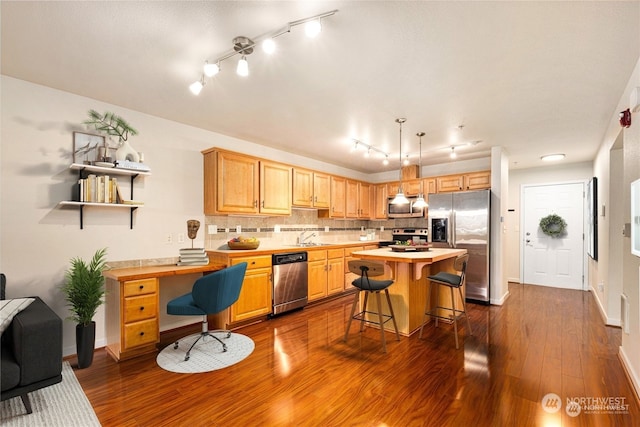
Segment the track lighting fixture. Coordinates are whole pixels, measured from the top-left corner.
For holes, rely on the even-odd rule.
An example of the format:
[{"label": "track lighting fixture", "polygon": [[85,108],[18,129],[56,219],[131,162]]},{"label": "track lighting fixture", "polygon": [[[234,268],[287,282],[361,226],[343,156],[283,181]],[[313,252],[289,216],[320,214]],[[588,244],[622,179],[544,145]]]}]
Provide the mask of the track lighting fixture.
[{"label": "track lighting fixture", "polygon": [[240,55],[241,57],[237,65],[236,71],[238,75],[246,76],[250,73],[246,56],[252,53],[256,44],[261,43],[263,51],[269,54],[273,53],[276,48],[275,39],[284,34],[290,33],[292,28],[299,25],[305,24],[305,33],[310,37],[315,37],[322,31],[321,19],[335,14],[339,11],[337,9],[306,18],[289,22],[283,27],[277,30],[258,37],[253,40],[247,37],[239,36],[233,39],[233,49],[214,60],[213,62],[205,61],[202,77],[188,87],[197,96],[205,85],[204,77],[214,77],[221,70],[220,63],[236,55]]},{"label": "track lighting fixture", "polygon": [[380,154],[384,155],[383,165],[388,165],[388,154],[385,152],[371,145],[365,143],[356,139],[352,138],[354,144],[351,149],[351,153],[357,151],[360,146],[364,147],[366,151],[365,152],[364,157],[369,158],[371,157],[372,152],[376,152]]},{"label": "track lighting fixture", "polygon": [[[405,204],[409,203],[409,201],[404,194],[402,184],[402,167],[400,167],[399,172],[399,187],[397,193],[394,198],[391,202],[393,204]],[[396,121],[399,125],[399,156],[400,164],[402,164],[402,124],[407,120],[404,118],[397,118]]]}]

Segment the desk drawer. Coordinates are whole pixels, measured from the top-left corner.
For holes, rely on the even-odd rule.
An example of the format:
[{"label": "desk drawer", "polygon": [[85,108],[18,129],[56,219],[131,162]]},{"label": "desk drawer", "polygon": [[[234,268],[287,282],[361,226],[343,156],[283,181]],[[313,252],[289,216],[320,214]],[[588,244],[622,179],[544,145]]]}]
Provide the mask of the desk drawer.
[{"label": "desk drawer", "polygon": [[157,316],[157,296],[155,293],[146,295],[124,298],[124,324],[141,320],[152,318]]},{"label": "desk drawer", "polygon": [[158,327],[157,318],[126,324],[124,325],[124,350],[129,349],[141,345],[154,343],[158,341],[159,328]]},{"label": "desk drawer", "polygon": [[308,256],[308,262],[310,262],[322,260],[326,260],[327,258],[327,251],[325,250],[312,250],[314,251],[309,251],[307,252]]},{"label": "desk drawer", "polygon": [[272,256],[267,254],[266,256],[262,256],[240,257],[231,259],[231,265],[236,265],[242,262],[247,262],[248,264],[247,269],[267,268],[271,268]]},{"label": "desk drawer", "polygon": [[157,292],[158,287],[156,278],[151,278],[147,279],[133,280],[124,282],[123,287],[123,296],[125,297],[141,295],[146,294],[153,293]]}]

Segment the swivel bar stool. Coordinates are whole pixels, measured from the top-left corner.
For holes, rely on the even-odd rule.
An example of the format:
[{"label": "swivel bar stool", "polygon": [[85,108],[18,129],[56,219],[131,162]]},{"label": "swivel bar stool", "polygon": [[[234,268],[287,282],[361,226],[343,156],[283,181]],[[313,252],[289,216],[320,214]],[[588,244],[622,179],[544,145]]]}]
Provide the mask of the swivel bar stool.
[{"label": "swivel bar stool", "polygon": [[[358,289],[355,295],[353,304],[344,339],[346,343],[350,328],[353,319],[360,320],[361,324],[360,329],[361,333],[364,329],[365,322],[379,325],[383,350],[386,354],[386,345],[384,325],[387,321],[392,320],[395,330],[397,341],[400,340],[398,329],[394,315],[392,306],[388,291],[388,287],[393,284],[393,280],[378,280],[370,279],[370,277],[380,276],[384,274],[384,264],[376,262],[361,260],[351,260],[348,264],[350,272],[361,276],[353,281],[352,285]],[[376,295],[376,299],[378,312],[367,311],[368,296],[373,293]],[[384,314],[382,310],[380,294],[381,290],[385,292],[386,297],[389,309],[390,315]],[[354,314],[359,301],[360,292],[365,291],[362,311],[356,314]],[[366,318],[366,314],[377,315],[378,321],[372,321]]]},{"label": "swivel bar stool", "polygon": [[[423,329],[427,320],[427,316],[435,318],[435,327],[438,327],[438,319],[449,320],[453,320],[456,349],[459,349],[457,326],[457,318],[461,315],[465,316],[470,335],[472,335],[472,331],[469,319],[466,310],[465,299],[461,289],[465,282],[466,271],[469,255],[465,254],[457,257],[454,261],[453,267],[460,274],[455,274],[447,272],[440,272],[434,275],[428,276],[429,285],[423,322],[420,328],[419,338],[422,338]],[[439,305],[439,290],[441,286],[445,286],[450,289],[451,301],[452,307],[444,307]],[[434,283],[438,286],[436,289],[436,302],[434,307],[430,308],[430,301],[432,286]],[[462,310],[456,309],[456,301],[453,289],[457,288],[462,301]],[[441,311],[450,312],[450,314],[441,314]]]}]

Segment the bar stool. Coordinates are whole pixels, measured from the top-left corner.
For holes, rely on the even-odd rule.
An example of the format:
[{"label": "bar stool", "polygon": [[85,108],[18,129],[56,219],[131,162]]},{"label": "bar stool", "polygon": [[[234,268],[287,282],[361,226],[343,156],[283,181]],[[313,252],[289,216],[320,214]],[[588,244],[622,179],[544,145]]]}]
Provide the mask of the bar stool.
[{"label": "bar stool", "polygon": [[[388,291],[388,287],[393,284],[393,280],[378,280],[370,279],[370,277],[380,276],[384,274],[384,264],[376,262],[361,260],[352,260],[348,262],[350,272],[361,276],[351,283],[359,290],[355,294],[353,305],[344,338],[345,343],[347,340],[350,328],[353,319],[360,320],[361,324],[359,332],[363,332],[365,322],[379,325],[383,350],[386,354],[386,345],[384,325],[387,321],[392,320],[394,325],[397,342],[400,340],[398,329]],[[376,295],[378,312],[367,311],[367,306],[368,296],[372,293]],[[381,290],[385,292],[386,297],[389,309],[390,315],[384,314],[382,311],[380,294]],[[359,301],[360,292],[365,291],[362,311],[356,314],[354,314]],[[378,321],[371,321],[366,318],[366,314],[377,315]]]},{"label": "bar stool", "polygon": [[[435,318],[435,327],[438,327],[438,319],[449,320],[453,320],[456,349],[459,348],[458,340],[457,321],[458,315],[464,315],[470,335],[472,335],[472,331],[469,319],[466,310],[465,299],[461,289],[465,282],[467,265],[469,256],[468,254],[458,256],[454,261],[453,268],[461,274],[456,274],[445,272],[440,272],[434,275],[428,276],[429,286],[423,321],[420,329],[419,338],[422,338],[423,329],[428,316]],[[449,288],[451,297],[452,307],[444,307],[439,305],[439,290],[441,286],[445,286]],[[436,306],[430,309],[430,300],[433,283],[439,286],[436,289]],[[462,301],[462,310],[456,309],[456,302],[453,289],[457,288]],[[444,310],[452,313],[448,315],[441,314],[439,310]]]}]

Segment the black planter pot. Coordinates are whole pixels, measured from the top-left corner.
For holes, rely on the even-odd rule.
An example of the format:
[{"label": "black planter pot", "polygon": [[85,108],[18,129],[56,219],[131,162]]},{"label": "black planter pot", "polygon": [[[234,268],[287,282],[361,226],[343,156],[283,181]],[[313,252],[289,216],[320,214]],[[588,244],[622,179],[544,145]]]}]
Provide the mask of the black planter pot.
[{"label": "black planter pot", "polygon": [[93,320],[89,325],[82,325],[80,324],[76,325],[76,343],[78,362],[78,368],[82,369],[91,366],[93,359],[95,344],[95,335],[96,325]]}]

